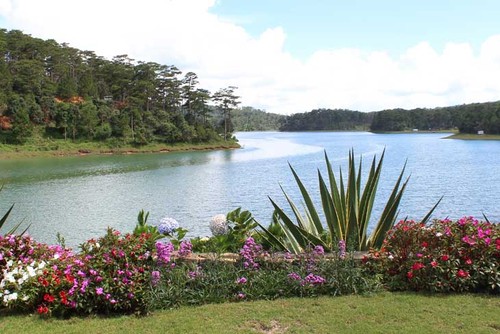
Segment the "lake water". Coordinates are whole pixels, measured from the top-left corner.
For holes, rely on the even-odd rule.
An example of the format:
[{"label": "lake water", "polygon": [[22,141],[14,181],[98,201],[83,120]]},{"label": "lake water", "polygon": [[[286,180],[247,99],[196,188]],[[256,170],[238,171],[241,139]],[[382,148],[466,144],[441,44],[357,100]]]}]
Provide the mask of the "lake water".
[{"label": "lake water", "polygon": [[75,246],[85,240],[102,235],[108,225],[124,232],[133,230],[138,212],[142,209],[150,212],[150,222],[155,222],[166,216],[174,218],[190,231],[189,236],[209,235],[208,222],[213,215],[227,212],[237,207],[250,210],[259,221],[267,225],[273,213],[268,195],[286,208],[279,184],[300,204],[300,196],[288,166],[288,162],[294,167],[314,197],[318,200],[317,169],[325,171],[324,154],[325,149],[335,169],[341,166],[346,171],[348,152],[351,147],[368,162],[375,153],[378,157],[386,147],[386,155],[373,219],[377,219],[406,159],[408,159],[406,174],[411,176],[401,207],[401,217],[421,218],[443,194],[444,198],[434,216],[456,218],[466,215],[481,217],[484,212],[490,220],[500,221],[500,141],[470,141],[441,139],[448,134],[375,134],[363,132],[330,132],[296,133],[253,132],[236,134],[244,148],[226,151],[48,158],[0,161],[0,183],[6,184],[0,195],[0,215],[15,202],[15,208],[9,220],[11,225],[21,220],[31,223],[30,234],[40,241],[55,243],[57,231],[64,236],[68,245]]}]

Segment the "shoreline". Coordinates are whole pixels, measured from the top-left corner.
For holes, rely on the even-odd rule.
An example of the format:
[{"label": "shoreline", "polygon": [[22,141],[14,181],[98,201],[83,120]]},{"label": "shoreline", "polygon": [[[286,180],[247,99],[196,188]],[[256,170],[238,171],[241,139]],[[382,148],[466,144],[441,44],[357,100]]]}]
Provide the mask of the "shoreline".
[{"label": "shoreline", "polygon": [[6,160],[28,158],[52,158],[78,156],[121,155],[148,154],[205,151],[225,150],[242,148],[237,142],[214,142],[212,143],[188,144],[184,143],[171,145],[161,144],[154,144],[141,147],[125,146],[117,148],[112,148],[104,146],[89,146],[88,143],[83,143],[72,148],[49,150],[31,150],[20,147],[10,146],[15,149],[11,151],[0,149],[0,160]]},{"label": "shoreline", "polygon": [[458,133],[442,138],[445,139],[449,139],[470,140],[500,140],[500,135],[488,134],[481,135],[473,134],[464,134]]}]

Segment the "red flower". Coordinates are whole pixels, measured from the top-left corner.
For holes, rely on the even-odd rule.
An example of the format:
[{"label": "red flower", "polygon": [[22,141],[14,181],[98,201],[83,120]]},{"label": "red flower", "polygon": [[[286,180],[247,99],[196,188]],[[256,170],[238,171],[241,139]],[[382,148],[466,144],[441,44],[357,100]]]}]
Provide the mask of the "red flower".
[{"label": "red flower", "polygon": [[448,255],[444,255],[441,257],[442,261],[448,261],[449,260],[449,256]]},{"label": "red flower", "polygon": [[413,277],[414,276],[412,271],[407,272],[407,275],[406,275],[408,279],[412,279]]},{"label": "red flower", "polygon": [[66,292],[65,291],[61,291],[59,294],[61,301],[62,304],[66,305],[68,303],[67,298]]},{"label": "red flower", "polygon": [[437,267],[438,265],[439,264],[435,261],[433,261],[430,263],[432,267]]},{"label": "red flower", "polygon": [[457,277],[464,278],[468,277],[469,275],[469,273],[468,272],[461,269],[459,271],[458,269],[457,276]]},{"label": "red flower", "polygon": [[422,242],[421,246],[424,248],[428,247],[428,243],[424,241],[425,242]]},{"label": "red flower", "polygon": [[68,274],[66,274],[65,277],[67,281],[71,284],[75,283],[74,282],[74,277],[72,275]]},{"label": "red flower", "polygon": [[468,257],[465,261],[465,262],[467,265],[471,265],[473,263],[471,259],[469,258]]},{"label": "red flower", "polygon": [[37,313],[40,314],[44,314],[48,313],[49,310],[48,307],[44,306],[45,305],[40,305],[37,309]]},{"label": "red flower", "polygon": [[413,264],[412,269],[412,270],[417,271],[415,270],[419,270],[425,267],[423,263],[417,262]]},{"label": "red flower", "polygon": [[49,303],[50,303],[54,302],[55,298],[55,297],[49,294],[45,294],[43,298],[44,300],[45,301]]}]

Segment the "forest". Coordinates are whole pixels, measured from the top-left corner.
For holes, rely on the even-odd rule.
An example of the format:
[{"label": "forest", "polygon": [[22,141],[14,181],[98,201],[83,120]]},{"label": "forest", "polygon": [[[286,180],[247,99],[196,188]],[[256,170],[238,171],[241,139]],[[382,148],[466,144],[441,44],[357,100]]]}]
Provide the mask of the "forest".
[{"label": "forest", "polygon": [[333,110],[329,109],[316,109],[309,112],[293,114],[293,115],[287,117],[280,128],[280,131],[335,131],[358,130],[368,130],[370,126],[373,117],[373,113],[366,113],[342,109],[337,109]]},{"label": "forest", "polygon": [[231,121],[235,131],[276,131],[280,128],[287,118],[285,115],[282,115],[273,113],[269,113],[262,110],[247,106],[244,106],[233,111],[231,115]]},{"label": "forest", "polygon": [[235,93],[236,87],[229,86],[212,93],[200,87],[197,76],[194,72],[183,73],[175,66],[134,60],[125,55],[117,55],[111,61],[97,55],[92,51],[83,51],[55,41],[35,38],[20,31],[0,29],[0,143],[22,144],[35,135],[45,138],[81,140],[110,140],[139,145],[155,142],[173,143],[180,142],[204,142],[229,138],[231,128],[230,113],[240,103]]},{"label": "forest", "polygon": [[375,113],[370,128],[371,131],[402,131],[414,129],[425,130],[439,130],[458,129],[460,133],[466,133],[475,134],[482,130],[486,134],[500,134],[500,101],[491,102],[467,104],[429,109],[423,109],[421,108],[409,110],[400,109],[384,110]]},{"label": "forest", "polygon": [[414,129],[430,131],[458,129],[460,133],[467,133],[476,134],[479,130],[487,134],[500,134],[500,101],[494,102],[477,103],[446,107],[442,107],[430,109],[420,108],[408,110],[402,109],[390,109],[366,113],[355,111],[339,109],[317,109],[309,112],[293,114],[286,118],[279,129],[283,131],[319,131],[342,130],[367,130],[375,132],[410,131]]}]

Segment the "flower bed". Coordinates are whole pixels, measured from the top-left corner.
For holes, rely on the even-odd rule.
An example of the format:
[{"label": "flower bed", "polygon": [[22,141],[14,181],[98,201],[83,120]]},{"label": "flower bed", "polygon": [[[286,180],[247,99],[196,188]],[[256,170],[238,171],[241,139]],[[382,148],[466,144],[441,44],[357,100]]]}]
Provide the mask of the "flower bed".
[{"label": "flower bed", "polygon": [[[145,314],[151,310],[186,305],[299,296],[338,295],[376,291],[381,281],[390,290],[411,290],[437,292],[462,291],[498,293],[500,289],[500,277],[498,266],[500,255],[500,226],[468,217],[457,221],[439,220],[427,225],[411,221],[402,221],[389,231],[380,251],[372,251],[359,262],[360,253],[345,252],[345,242],[339,242],[339,253],[325,254],[321,246],[309,248],[307,252],[295,255],[267,250],[252,237],[247,237],[243,242],[238,253],[193,253],[192,241],[182,240],[175,229],[169,231],[170,241],[152,227],[144,223],[148,216],[144,216],[142,227],[133,233],[125,234],[109,229],[103,237],[84,242],[78,251],[36,242],[29,236],[8,235],[0,238],[0,312],[14,311],[35,312],[43,316],[68,316],[76,314],[117,314],[130,313]],[[240,243],[241,233],[237,230],[233,236],[225,234],[215,235],[213,246],[221,242],[224,250]]]},{"label": "flower bed", "polygon": [[[0,302],[4,310],[35,312],[43,316],[69,316],[75,314],[145,313],[154,308],[168,308],[179,305],[242,300],[267,299],[295,296],[313,296],[323,294],[335,295],[372,290],[376,285],[376,281],[364,279],[358,265],[351,259],[336,261],[325,260],[322,248],[318,247],[300,256],[290,256],[288,261],[283,261],[284,256],[268,254],[253,238],[247,238],[239,254],[222,257],[212,255],[204,258],[193,254],[190,241],[181,241],[177,248],[169,241],[155,240],[154,235],[146,233],[123,235],[110,228],[105,236],[87,241],[77,254],[60,246],[50,246],[35,242],[31,237],[10,235],[0,238],[0,271],[3,275],[0,284]],[[340,277],[349,278],[346,282]]]},{"label": "flower bed", "polygon": [[499,268],[500,254],[500,225],[487,222],[482,222],[470,217],[465,217],[457,221],[452,221],[448,219],[436,220],[428,226],[414,221],[401,221],[388,233],[380,251],[372,251],[370,256],[364,260],[369,268],[374,272],[382,275],[384,284],[391,290],[407,290],[437,292],[481,292],[500,293],[500,272]]}]

